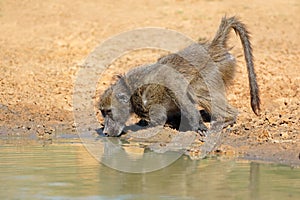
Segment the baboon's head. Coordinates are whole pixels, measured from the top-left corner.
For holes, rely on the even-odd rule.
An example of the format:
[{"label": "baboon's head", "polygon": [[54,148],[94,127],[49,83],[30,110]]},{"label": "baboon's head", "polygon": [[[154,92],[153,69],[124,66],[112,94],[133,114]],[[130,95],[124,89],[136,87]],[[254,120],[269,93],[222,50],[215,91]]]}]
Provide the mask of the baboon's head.
[{"label": "baboon's head", "polygon": [[105,91],[101,97],[99,104],[99,108],[101,112],[104,119],[104,128],[103,133],[107,136],[117,136],[121,135],[122,131],[125,126],[125,124],[130,115],[130,95],[128,91],[128,89],[123,79],[121,77],[118,82],[114,85],[110,87]]}]

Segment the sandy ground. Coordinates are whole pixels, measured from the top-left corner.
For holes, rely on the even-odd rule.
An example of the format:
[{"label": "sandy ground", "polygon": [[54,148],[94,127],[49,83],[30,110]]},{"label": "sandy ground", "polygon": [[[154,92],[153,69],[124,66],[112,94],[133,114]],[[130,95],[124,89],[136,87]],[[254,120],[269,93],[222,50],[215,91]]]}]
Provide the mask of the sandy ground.
[{"label": "sandy ground", "polygon": [[[251,31],[256,70],[260,87],[262,104],[262,114],[258,117],[253,114],[249,105],[249,93],[246,68],[239,39],[233,33],[229,43],[234,47],[232,53],[237,57],[238,68],[234,82],[228,90],[228,100],[241,111],[236,125],[223,131],[224,140],[222,145],[218,147],[217,152],[233,156],[238,155],[243,155],[251,159],[266,160],[295,165],[299,165],[300,159],[300,44],[299,32],[300,28],[300,2],[296,0],[283,1],[279,0],[251,1],[196,0],[134,1],[129,0],[115,2],[104,0],[100,1],[92,0],[84,1],[74,0],[58,1],[40,1],[36,0],[16,1],[1,0],[0,5],[0,128],[1,135],[26,135],[35,134],[40,137],[51,137],[62,132],[75,133],[72,107],[72,95],[74,83],[80,65],[91,51],[108,38],[119,33],[141,27],[161,27],[176,30],[196,40],[201,39],[212,39],[221,19],[225,15],[230,16],[235,15],[239,16]],[[148,50],[124,56],[114,63],[102,82],[108,86],[113,75],[120,73],[120,65],[125,69],[156,60],[162,53]]]}]

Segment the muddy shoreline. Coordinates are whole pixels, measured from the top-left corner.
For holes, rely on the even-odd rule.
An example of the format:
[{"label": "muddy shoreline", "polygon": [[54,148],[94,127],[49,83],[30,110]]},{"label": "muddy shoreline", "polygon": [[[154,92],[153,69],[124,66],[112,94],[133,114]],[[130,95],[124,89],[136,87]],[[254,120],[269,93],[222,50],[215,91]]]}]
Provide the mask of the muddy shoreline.
[{"label": "muddy shoreline", "polygon": [[[283,134],[279,131],[274,136],[265,130],[272,128],[265,125],[256,129],[256,133],[260,131],[264,134],[253,134],[253,130],[244,127],[244,124],[237,125],[223,130],[221,134],[220,143],[207,156],[211,157],[218,156],[229,159],[234,159],[238,158],[248,160],[252,160],[258,162],[265,162],[288,165],[294,167],[300,167],[300,152],[299,137],[298,132],[290,136]],[[6,112],[6,123],[1,125],[0,132],[1,137],[10,138],[20,137],[24,140],[31,139],[42,141],[42,143],[50,144],[58,138],[79,137],[74,123],[71,119],[73,113],[68,113],[70,117],[69,122],[53,120],[49,116],[48,120],[43,120],[44,115],[24,114],[10,110],[8,115]],[[160,146],[165,145],[169,143],[170,135],[175,135],[179,132],[169,128],[164,128],[163,132],[157,135],[153,138],[138,140],[137,141],[133,131],[121,136],[120,139],[127,141],[129,141],[129,148],[135,147],[138,144],[146,148],[154,144]],[[202,159],[201,155],[201,147],[204,143],[198,133],[192,133],[195,139],[191,145],[183,149],[185,155],[194,160]],[[22,115],[23,117],[22,121],[18,121]],[[167,149],[170,151],[174,151],[174,149]]]}]

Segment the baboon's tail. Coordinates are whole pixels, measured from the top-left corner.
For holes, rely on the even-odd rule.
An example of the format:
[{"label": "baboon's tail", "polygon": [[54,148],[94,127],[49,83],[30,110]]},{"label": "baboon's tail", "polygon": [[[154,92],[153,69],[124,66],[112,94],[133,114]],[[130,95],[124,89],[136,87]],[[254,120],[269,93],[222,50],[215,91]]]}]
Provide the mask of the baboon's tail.
[{"label": "baboon's tail", "polygon": [[212,41],[210,45],[210,49],[220,55],[216,55],[219,56],[224,52],[225,48],[226,49],[226,53],[228,48],[226,43],[228,39],[231,28],[239,35],[243,47],[245,59],[246,61],[248,73],[249,83],[251,99],[251,105],[252,109],[256,115],[259,115],[260,108],[260,104],[259,91],[256,79],[256,75],[254,70],[253,61],[252,49],[251,44],[249,38],[250,38],[248,30],[247,30],[245,25],[235,17],[231,17],[229,18],[223,17],[221,23],[217,32],[214,39]]}]

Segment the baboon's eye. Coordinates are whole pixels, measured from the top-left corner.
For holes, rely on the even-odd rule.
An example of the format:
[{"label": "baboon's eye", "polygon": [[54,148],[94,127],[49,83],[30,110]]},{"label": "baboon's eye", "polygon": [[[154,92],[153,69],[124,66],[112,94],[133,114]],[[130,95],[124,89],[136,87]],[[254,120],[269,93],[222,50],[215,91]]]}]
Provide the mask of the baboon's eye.
[{"label": "baboon's eye", "polygon": [[102,116],[105,117],[107,116],[105,115],[112,116],[112,110],[110,109],[106,110],[101,110]]},{"label": "baboon's eye", "polygon": [[101,113],[104,118],[106,114],[105,114],[104,110],[101,110]]}]

